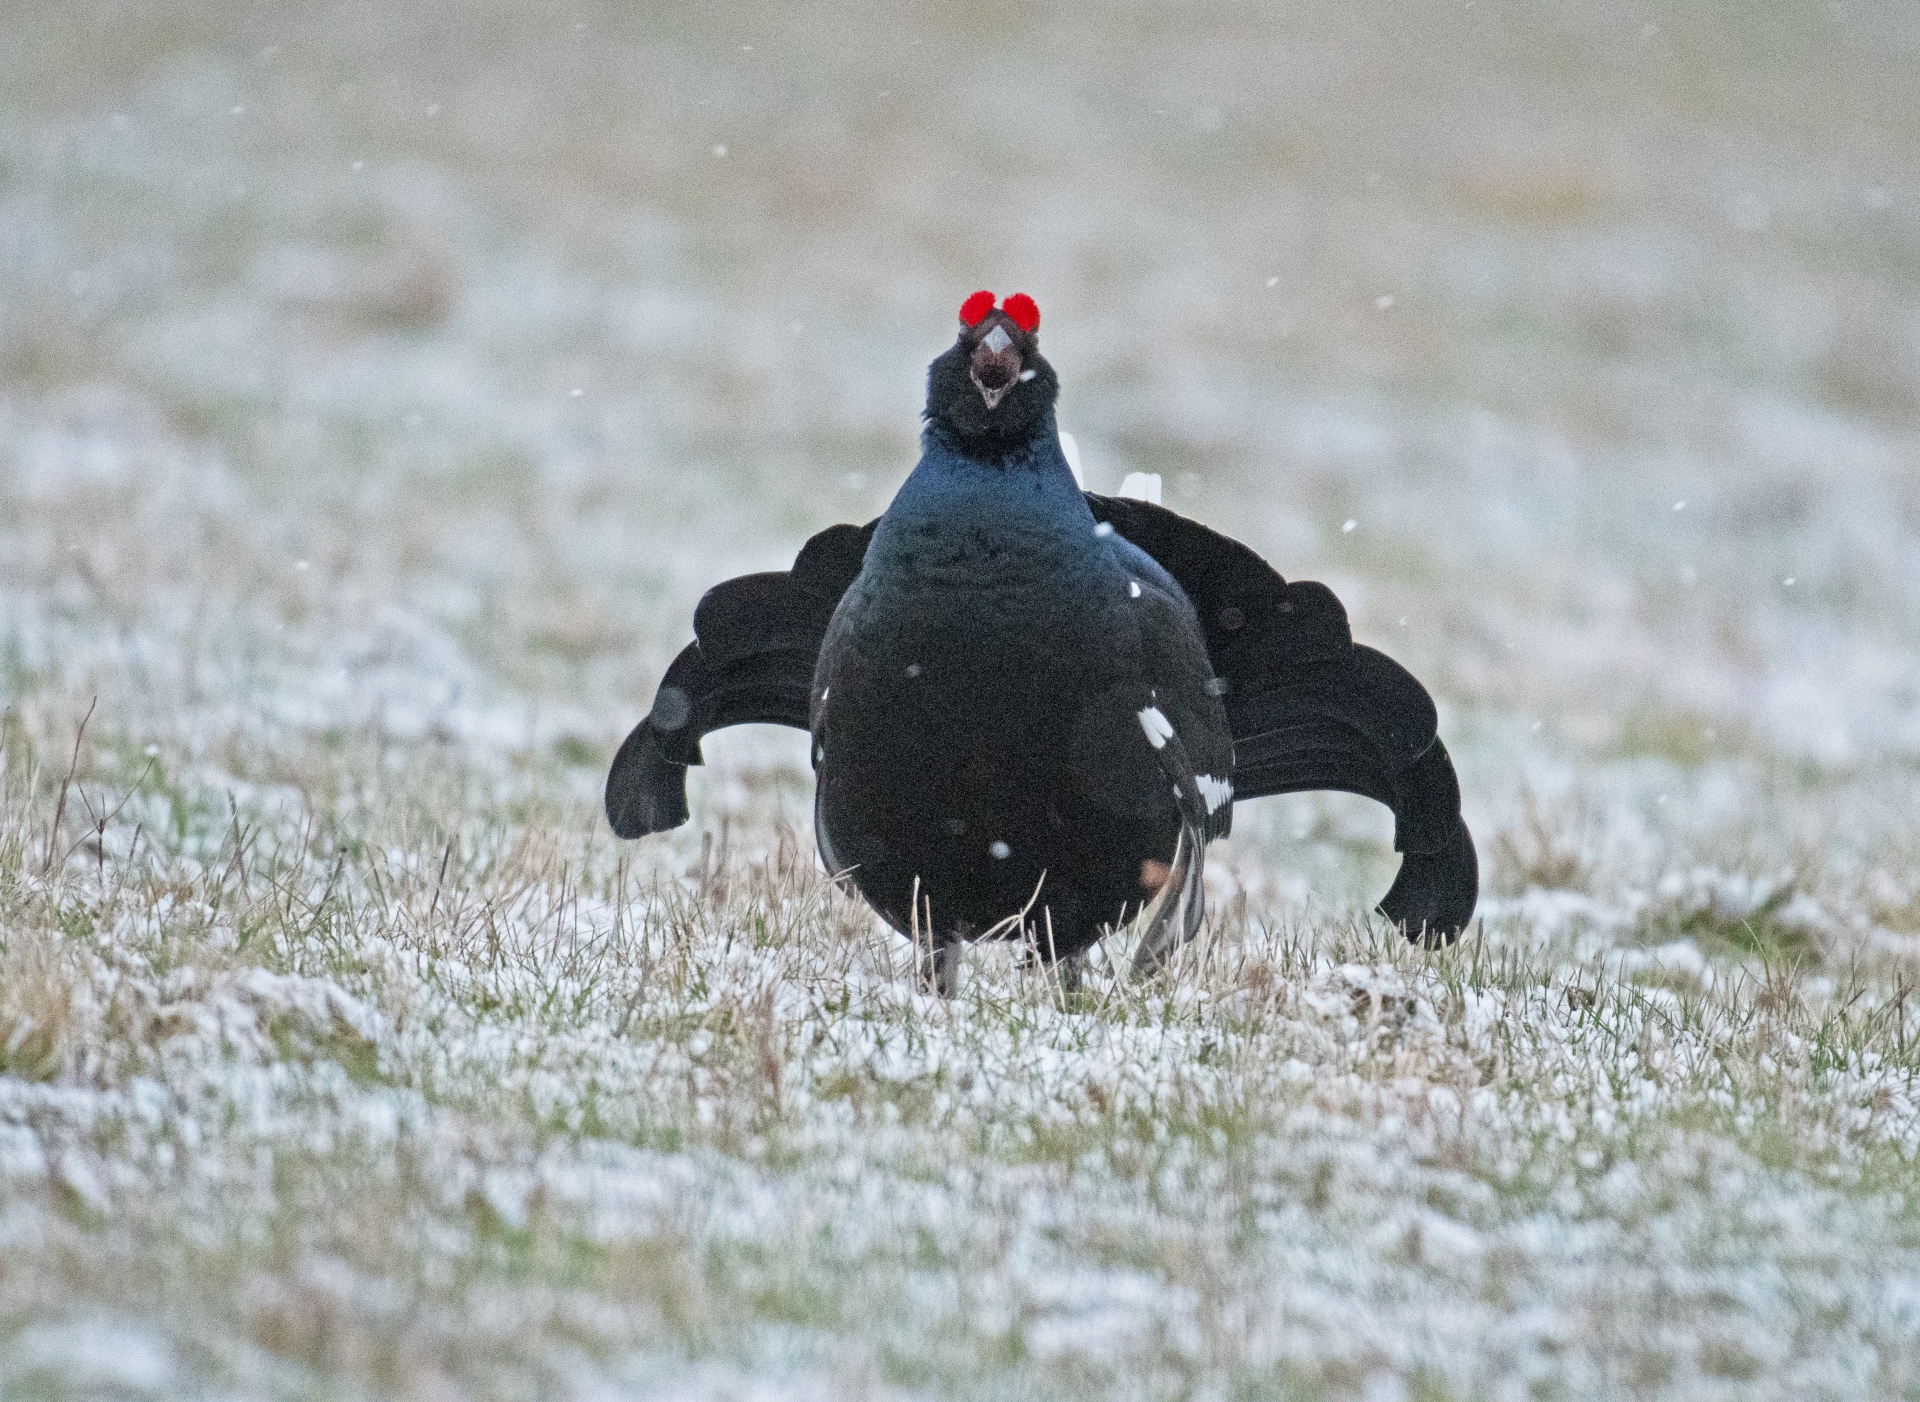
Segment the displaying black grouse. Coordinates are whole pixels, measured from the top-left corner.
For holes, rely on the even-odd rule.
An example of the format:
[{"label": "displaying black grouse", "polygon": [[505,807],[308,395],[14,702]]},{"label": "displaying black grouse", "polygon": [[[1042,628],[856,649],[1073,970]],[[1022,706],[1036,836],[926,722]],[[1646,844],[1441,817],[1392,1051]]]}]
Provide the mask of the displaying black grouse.
[{"label": "displaying black grouse", "polygon": [[622,838],[663,831],[686,821],[685,766],[701,762],[700,738],[726,725],[767,721],[811,730],[820,854],[898,930],[922,945],[925,971],[943,992],[953,992],[959,943],[979,936],[1023,938],[1043,961],[1070,958],[1129,920],[1143,923],[1135,968],[1150,971],[1200,925],[1205,842],[1228,832],[1235,800],[1309,789],[1356,791],[1391,807],[1403,866],[1379,908],[1413,939],[1448,942],[1469,922],[1477,899],[1477,860],[1431,700],[1415,678],[1381,653],[1352,641],[1343,607],[1323,584],[1285,581],[1248,548],[1154,504],[1081,492],[1062,452],[1053,414],[1059,381],[1037,347],[1038,310],[1031,298],[978,292],[962,305],[959,341],[930,366],[922,458],[883,516],[865,526],[837,525],[809,540],[790,571],[743,576],[712,588],[694,611],[695,639],[668,668],[649,714],[624,741],[607,779],[606,812]]}]

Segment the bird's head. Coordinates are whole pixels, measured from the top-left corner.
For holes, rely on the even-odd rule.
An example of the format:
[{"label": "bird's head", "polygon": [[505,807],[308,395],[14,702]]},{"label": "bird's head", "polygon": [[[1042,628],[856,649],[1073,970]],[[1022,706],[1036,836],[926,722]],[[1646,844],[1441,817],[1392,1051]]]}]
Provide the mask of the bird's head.
[{"label": "bird's head", "polygon": [[1058,395],[1058,378],[1037,347],[1038,309],[1031,296],[1014,293],[997,306],[993,292],[980,291],[969,297],[961,306],[958,341],[930,365],[926,419],[955,433],[966,444],[988,448],[1008,448],[1026,439],[1042,424]]}]

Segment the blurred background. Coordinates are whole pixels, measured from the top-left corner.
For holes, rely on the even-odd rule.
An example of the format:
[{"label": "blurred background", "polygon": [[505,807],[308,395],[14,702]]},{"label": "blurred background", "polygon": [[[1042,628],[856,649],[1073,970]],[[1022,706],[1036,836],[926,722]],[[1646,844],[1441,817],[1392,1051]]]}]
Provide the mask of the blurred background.
[{"label": "blurred background", "polygon": [[[97,694],[96,727],[245,781],[343,733],[444,750],[448,764],[542,768],[586,803],[713,581],[787,563],[810,532],[878,514],[914,460],[923,375],[973,288],[1033,293],[1093,489],[1158,471],[1168,505],[1253,544],[1284,574],[1332,584],[1364,639],[1402,659],[1437,694],[1497,898],[1559,885],[1619,896],[1693,867],[1791,878],[1826,904],[1826,939],[1904,939],[1920,926],[1913,799],[1920,731],[1920,10],[1908,4],[1451,0],[1451,4],[771,4],[233,3],[8,5],[0,15],[0,694],[23,732],[57,744]],[[1247,822],[1228,867],[1250,886],[1314,869],[1301,837],[1342,838],[1374,882],[1390,824],[1368,805],[1300,799]],[[802,741],[726,736],[694,788],[698,813],[765,779],[798,821],[807,813]]]}]

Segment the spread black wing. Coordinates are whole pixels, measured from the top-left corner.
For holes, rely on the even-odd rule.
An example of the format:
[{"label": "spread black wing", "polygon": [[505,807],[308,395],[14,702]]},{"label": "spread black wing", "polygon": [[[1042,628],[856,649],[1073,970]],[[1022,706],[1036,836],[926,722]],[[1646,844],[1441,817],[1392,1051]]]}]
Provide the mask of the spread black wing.
[{"label": "spread black wing", "polygon": [[1155,558],[1184,589],[1199,615],[1234,737],[1234,795],[1237,800],[1312,789],[1355,792],[1387,805],[1396,817],[1395,848],[1404,854],[1400,872],[1379,908],[1413,937],[1448,942],[1466,926],[1478,900],[1477,856],[1460,811],[1460,791],[1450,757],[1437,734],[1437,713],[1425,688],[1400,665],[1376,650],[1353,642],[1344,608],[1324,584],[1286,581],[1250,548],[1150,502],[1087,494],[1094,515]]},{"label": "spread black wing", "polygon": [[[1284,580],[1252,550],[1191,520],[1146,502],[1088,494],[1092,514],[1155,558],[1182,587],[1198,612],[1233,733],[1235,800],[1306,790],[1337,789],[1375,798],[1393,811],[1402,867],[1379,909],[1414,937],[1446,942],[1464,929],[1478,901],[1477,857],[1460,810],[1460,791],[1429,694],[1411,674],[1383,654],[1353,642],[1343,606],[1324,584]],[[713,730],[752,721],[808,728],[811,680],[828,620],[859,570],[875,524],[835,526],[808,541],[791,570],[736,577],[707,592],[694,612],[695,641],[679,654],[660,684],[652,709],[621,746],[608,777],[605,806],[616,834],[635,838],[686,822],[685,769],[701,762],[700,739]]]},{"label": "spread black wing", "polygon": [[864,526],[836,525],[810,539],[789,571],[754,574],[727,580],[705,593],[694,613],[695,641],[682,650],[663,677],[648,716],[624,740],[610,770],[604,799],[609,820],[618,836],[631,838],[668,830],[686,821],[685,769],[701,762],[700,741],[708,732],[753,721],[808,729],[811,682],[826,626],[837,603],[858,573],[875,523]]}]

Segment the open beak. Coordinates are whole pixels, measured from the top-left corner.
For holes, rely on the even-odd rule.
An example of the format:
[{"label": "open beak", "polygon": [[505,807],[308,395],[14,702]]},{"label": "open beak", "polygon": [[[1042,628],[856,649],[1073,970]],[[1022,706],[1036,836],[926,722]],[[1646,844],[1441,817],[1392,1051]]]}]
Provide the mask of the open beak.
[{"label": "open beak", "polygon": [[988,410],[992,410],[1021,378],[1022,357],[1004,327],[996,325],[973,351],[970,364],[970,378],[981,394]]}]

